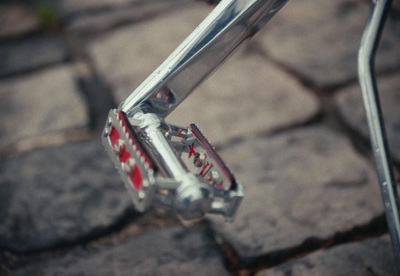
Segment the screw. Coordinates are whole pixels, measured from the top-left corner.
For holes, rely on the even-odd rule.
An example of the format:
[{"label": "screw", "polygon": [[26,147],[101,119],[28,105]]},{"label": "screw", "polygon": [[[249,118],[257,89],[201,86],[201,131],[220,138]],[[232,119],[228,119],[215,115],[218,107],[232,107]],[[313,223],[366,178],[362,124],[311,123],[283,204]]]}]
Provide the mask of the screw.
[{"label": "screw", "polygon": [[219,177],[219,175],[217,171],[211,171],[207,174],[206,178],[207,182],[211,185],[215,184]]},{"label": "screw", "polygon": [[107,123],[108,126],[111,126],[113,121],[112,117],[109,117]]},{"label": "screw", "polygon": [[205,155],[202,153],[198,153],[198,151],[195,155],[194,160],[193,162],[196,167],[200,167],[202,166],[205,159]]},{"label": "screw", "polygon": [[109,128],[105,128],[104,131],[103,135],[105,136],[103,137],[108,137],[109,133],[110,133],[110,129]]}]

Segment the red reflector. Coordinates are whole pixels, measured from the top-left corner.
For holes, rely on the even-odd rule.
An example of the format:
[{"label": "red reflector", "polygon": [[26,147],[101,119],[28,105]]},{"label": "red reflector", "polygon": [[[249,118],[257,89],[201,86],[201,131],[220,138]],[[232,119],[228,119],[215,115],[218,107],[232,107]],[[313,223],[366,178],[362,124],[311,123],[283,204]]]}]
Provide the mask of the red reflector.
[{"label": "red reflector", "polygon": [[135,189],[139,191],[141,189],[143,181],[142,173],[141,172],[136,165],[133,172],[130,176],[130,179]]},{"label": "red reflector", "polygon": [[109,136],[111,143],[112,146],[114,146],[117,140],[120,139],[120,135],[117,129],[113,126],[112,126]]},{"label": "red reflector", "polygon": [[121,163],[125,163],[131,156],[129,152],[127,151],[126,146],[123,146],[120,152],[119,159]]}]

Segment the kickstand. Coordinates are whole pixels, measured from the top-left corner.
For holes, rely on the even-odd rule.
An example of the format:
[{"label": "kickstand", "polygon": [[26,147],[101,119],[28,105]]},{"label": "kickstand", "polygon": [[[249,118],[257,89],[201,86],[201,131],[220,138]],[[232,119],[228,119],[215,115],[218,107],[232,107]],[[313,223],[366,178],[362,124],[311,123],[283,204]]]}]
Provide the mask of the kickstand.
[{"label": "kickstand", "polygon": [[394,179],[393,169],[386,136],[375,76],[374,65],[374,59],[381,35],[391,4],[392,0],[373,0],[370,16],[364,31],[358,55],[358,70],[359,78],[368,125],[370,133],[372,149],[373,153],[383,199],[387,222],[390,233],[397,266],[397,273],[400,274],[400,234],[399,201],[396,183]]}]

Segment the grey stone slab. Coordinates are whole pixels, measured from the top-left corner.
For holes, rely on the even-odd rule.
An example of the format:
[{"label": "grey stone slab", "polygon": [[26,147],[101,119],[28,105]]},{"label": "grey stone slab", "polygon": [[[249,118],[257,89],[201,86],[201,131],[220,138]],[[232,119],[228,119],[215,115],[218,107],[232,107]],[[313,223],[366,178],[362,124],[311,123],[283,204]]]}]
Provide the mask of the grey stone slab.
[{"label": "grey stone slab", "polygon": [[166,59],[169,55],[195,28],[206,16],[212,8],[202,3],[193,2],[192,5],[186,5],[174,12],[168,13],[149,22],[127,26],[93,41],[89,46],[88,50],[94,62],[94,64],[103,77],[113,88],[115,97],[119,103],[122,101],[162,62]]},{"label": "grey stone slab", "polygon": [[60,13],[64,15],[68,15],[79,12],[85,12],[94,10],[103,9],[122,6],[131,3],[135,3],[141,0],[94,0],[90,1],[68,0],[58,0],[55,2],[55,6]]},{"label": "grey stone slab", "polygon": [[98,14],[81,16],[76,18],[69,23],[67,27],[68,30],[76,34],[83,35],[93,33],[98,33],[109,30],[111,28],[128,23],[139,22],[153,17],[160,13],[164,13],[170,9],[188,3],[181,0],[170,0],[168,1],[162,0],[139,5],[135,5],[127,7],[123,9],[118,9]]},{"label": "grey stone slab", "polygon": [[[319,87],[333,86],[357,78],[357,54],[362,32],[366,23],[369,12],[369,3],[361,1],[351,1],[347,0],[333,1],[301,0],[299,1],[289,1],[258,37],[268,52],[274,59],[299,73],[306,79]],[[396,19],[391,18],[386,26],[378,52],[377,65],[377,72],[399,67],[400,53],[399,49],[400,41],[399,30],[400,25]]]},{"label": "grey stone slab", "polygon": [[69,57],[68,50],[63,40],[56,37],[44,36],[36,36],[28,38],[22,40],[6,42],[0,44],[0,77],[9,76],[14,74],[33,70],[39,67],[42,67],[66,61]]},{"label": "grey stone slab", "polygon": [[213,229],[233,246],[241,257],[251,257],[281,249],[298,246],[308,238],[328,238],[339,232],[346,231],[356,226],[365,224],[383,211],[378,184],[372,167],[364,161],[362,157],[356,153],[347,139],[341,135],[323,127],[313,127],[290,131],[271,137],[260,138],[246,141],[221,152],[222,156],[244,186],[245,196],[235,222],[228,225],[218,218],[210,217]]},{"label": "grey stone slab", "polygon": [[69,0],[57,0],[55,1],[48,1],[49,4],[53,5],[58,12],[63,16],[86,15],[104,11],[110,11],[120,9],[124,9],[130,6],[154,5],[158,5],[158,2],[173,2],[177,0],[93,0],[89,1]]},{"label": "grey stone slab", "polygon": [[398,12],[399,10],[400,12],[400,1],[393,1],[392,5],[392,9]]},{"label": "grey stone slab", "polygon": [[338,276],[343,275],[360,275],[383,276],[395,275],[395,263],[390,240],[388,236],[379,238],[375,238],[365,241],[346,244],[323,250],[321,250],[301,258],[267,270],[259,275],[277,276],[280,275],[327,275],[325,276],[333,275]]},{"label": "grey stone slab", "polygon": [[[390,149],[394,158],[400,161],[400,117],[399,113],[400,97],[400,74],[397,73],[391,76],[378,78],[379,95],[383,111],[383,116],[385,123]],[[343,119],[353,128],[365,137],[369,139],[369,132],[367,124],[362,100],[361,91],[359,85],[354,85],[342,90],[336,97],[336,101],[338,105],[339,111]]]},{"label": "grey stone slab", "polygon": [[0,247],[20,252],[47,248],[80,240],[102,234],[109,227],[116,224],[132,207],[131,201],[113,166],[98,139],[93,141],[69,144],[63,146],[36,150],[28,153],[0,159]]},{"label": "grey stone slab", "polygon": [[87,125],[88,121],[86,109],[75,82],[72,68],[68,66],[62,66],[35,73],[22,77],[15,78],[0,82],[0,96],[2,100],[0,102],[0,146],[3,147],[19,139],[36,135],[40,135],[57,130],[81,127]]},{"label": "grey stone slab", "polygon": [[23,275],[117,275],[163,275],[230,275],[224,267],[222,260],[222,254],[213,240],[202,232],[192,229],[186,230],[182,228],[176,227],[154,231],[125,241],[121,244],[117,244],[86,249],[68,253],[64,256],[52,260],[48,260],[19,270],[11,274],[12,276]]},{"label": "grey stone slab", "polygon": [[0,3],[0,40],[20,36],[38,29],[39,25],[38,19],[34,17],[33,13],[28,10],[24,6],[13,3],[6,3],[2,2],[4,3]]},{"label": "grey stone slab", "polygon": [[[297,82],[287,74],[279,70],[261,56],[245,51],[238,53],[201,86],[180,106],[167,118],[168,122],[175,124],[188,125],[193,122],[198,123],[211,141],[219,143],[242,135],[252,135],[256,132],[270,130],[306,121],[315,115],[318,111],[319,107],[316,99]],[[194,5],[181,10],[143,25],[138,24],[106,36],[90,45],[90,51],[98,69],[106,79],[113,87],[115,95],[118,101],[122,101],[151,73],[196,26],[206,15],[210,8],[204,4],[200,6]]]}]

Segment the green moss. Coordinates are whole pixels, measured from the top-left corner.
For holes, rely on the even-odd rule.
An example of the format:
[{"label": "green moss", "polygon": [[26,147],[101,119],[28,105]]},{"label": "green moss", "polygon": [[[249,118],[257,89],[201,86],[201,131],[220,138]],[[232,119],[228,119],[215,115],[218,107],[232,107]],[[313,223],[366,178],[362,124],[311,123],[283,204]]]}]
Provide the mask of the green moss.
[{"label": "green moss", "polygon": [[60,27],[61,23],[61,18],[57,11],[56,10],[52,5],[45,3],[40,3],[36,5],[34,9],[34,13],[36,17],[44,28],[52,30],[58,29]]}]

